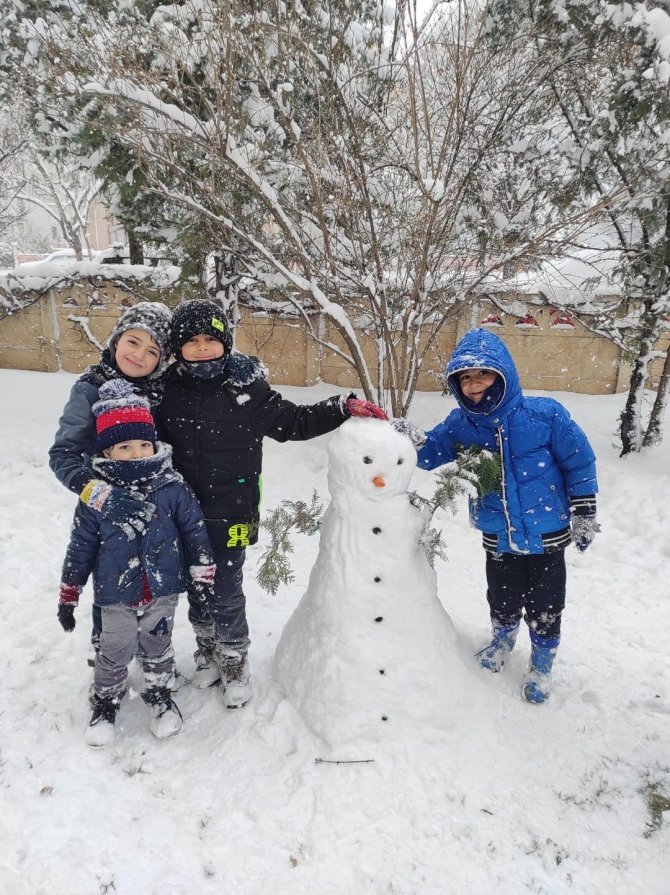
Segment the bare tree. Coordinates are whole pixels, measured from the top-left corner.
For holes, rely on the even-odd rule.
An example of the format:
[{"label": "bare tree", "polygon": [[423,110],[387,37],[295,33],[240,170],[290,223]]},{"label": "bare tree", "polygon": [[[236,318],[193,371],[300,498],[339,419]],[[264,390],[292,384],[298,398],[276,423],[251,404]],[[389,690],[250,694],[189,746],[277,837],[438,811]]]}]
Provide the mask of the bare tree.
[{"label": "bare tree", "polygon": [[85,133],[92,121],[114,143],[134,152],[149,193],[183,209],[181,228],[204,249],[217,251],[231,270],[255,282],[267,295],[292,302],[312,337],[354,367],[365,394],[403,415],[410,404],[424,360],[459,303],[472,299],[494,273],[554,253],[588,227],[598,203],[566,211],[548,199],[549,181],[514,182],[515,145],[529,106],[547,89],[558,61],[520,59],[490,44],[480,3],[458,0],[420,26],[412,5],[400,3],[389,20],[384,6],[367,0],[295,4],[258,4],[236,0],[188,0],[177,6],[162,6],[147,14],[120,2],[112,15],[100,15],[98,3],[79,3],[32,20],[24,15],[16,25],[15,71],[28,79],[26,90],[68,136]]}]

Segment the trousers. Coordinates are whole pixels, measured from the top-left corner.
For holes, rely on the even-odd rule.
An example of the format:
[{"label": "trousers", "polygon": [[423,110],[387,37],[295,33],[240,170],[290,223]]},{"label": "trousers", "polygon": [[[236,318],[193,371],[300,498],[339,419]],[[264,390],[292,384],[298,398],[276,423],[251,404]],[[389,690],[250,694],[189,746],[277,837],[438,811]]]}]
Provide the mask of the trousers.
[{"label": "trousers", "polygon": [[128,674],[128,666],[136,653],[144,673],[146,689],[171,686],[175,667],[172,634],[178,594],[153,599],[147,606],[136,608],[122,603],[101,607],[102,626],[99,650],[96,657],[94,677],[94,688],[96,695],[103,697],[118,697],[123,694]]},{"label": "trousers", "polygon": [[560,550],[551,553],[537,554],[486,553],[487,598],[492,622],[505,626],[518,623],[525,611],[525,620],[531,630],[544,637],[560,637],[561,617],[566,597],[566,571],[564,551]]},{"label": "trousers", "polygon": [[196,630],[202,631],[211,626],[215,640],[239,650],[247,649],[249,645],[249,630],[246,615],[246,600],[243,588],[243,569],[246,553],[245,548],[213,547],[214,558],[217,566],[214,584],[212,601],[208,604],[203,604],[189,590],[188,597],[189,603],[188,616],[189,620]]}]

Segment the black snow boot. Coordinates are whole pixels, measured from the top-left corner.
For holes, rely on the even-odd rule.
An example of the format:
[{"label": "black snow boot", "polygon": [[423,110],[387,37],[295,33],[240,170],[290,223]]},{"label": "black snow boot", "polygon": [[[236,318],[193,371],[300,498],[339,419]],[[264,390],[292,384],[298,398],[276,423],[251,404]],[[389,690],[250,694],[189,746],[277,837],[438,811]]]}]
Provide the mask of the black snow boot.
[{"label": "black snow boot", "polygon": [[90,701],[93,708],[93,712],[86,735],[86,743],[97,748],[108,745],[113,741],[115,734],[114,726],[120,703],[120,697],[101,697],[95,694]]},{"label": "black snow boot", "polygon": [[150,706],[153,715],[150,725],[150,730],[154,736],[160,739],[169,737],[177,734],[182,727],[182,715],[176,704],[172,699],[171,692],[168,687],[157,687],[146,690],[142,695],[142,699]]}]

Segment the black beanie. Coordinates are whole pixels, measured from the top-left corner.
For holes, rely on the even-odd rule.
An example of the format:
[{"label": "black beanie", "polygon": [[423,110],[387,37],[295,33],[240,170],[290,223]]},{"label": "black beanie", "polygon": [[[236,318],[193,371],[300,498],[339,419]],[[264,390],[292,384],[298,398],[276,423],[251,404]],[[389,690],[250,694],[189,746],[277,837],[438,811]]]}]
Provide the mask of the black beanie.
[{"label": "black beanie", "polygon": [[231,351],[233,342],[233,336],[231,327],[221,308],[212,301],[196,299],[180,303],[173,313],[171,330],[172,348],[175,357],[181,360],[181,348],[191,337],[201,334],[212,336],[223,344],[225,355]]}]

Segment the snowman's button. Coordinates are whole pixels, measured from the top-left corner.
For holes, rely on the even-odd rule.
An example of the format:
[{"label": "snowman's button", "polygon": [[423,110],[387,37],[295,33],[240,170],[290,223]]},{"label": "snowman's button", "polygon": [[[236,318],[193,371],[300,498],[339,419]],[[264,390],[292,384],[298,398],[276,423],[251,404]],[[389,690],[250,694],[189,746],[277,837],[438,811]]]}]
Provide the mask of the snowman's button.
[{"label": "snowman's button", "polygon": [[379,669],[379,673],[380,675],[384,675],[386,674],[385,669]]},{"label": "snowman's button", "polygon": [[388,716],[384,715],[382,715],[381,718],[382,721],[386,721],[388,720]]},{"label": "snowman's button", "polygon": [[374,534],[378,534],[382,532],[381,528],[376,526],[377,527],[373,527],[372,531]]},{"label": "snowman's button", "polygon": [[382,615],[377,617],[373,620],[378,623],[382,621],[383,619]]},{"label": "snowman's button", "polygon": [[374,582],[379,583],[381,581],[381,577],[379,576],[375,576],[374,578]]}]

